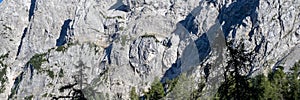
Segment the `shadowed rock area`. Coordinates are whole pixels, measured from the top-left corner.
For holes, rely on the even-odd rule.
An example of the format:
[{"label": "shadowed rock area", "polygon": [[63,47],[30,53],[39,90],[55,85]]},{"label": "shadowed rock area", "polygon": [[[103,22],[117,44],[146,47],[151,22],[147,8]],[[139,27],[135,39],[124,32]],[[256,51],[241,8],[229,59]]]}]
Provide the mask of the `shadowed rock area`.
[{"label": "shadowed rock area", "polygon": [[[299,0],[281,1],[277,0],[166,0],[71,0],[7,0],[0,4],[0,93],[0,99],[32,100],[39,99],[58,99],[117,100],[139,100],[155,100],[166,99],[171,100],[250,99],[254,97],[265,99],[273,99],[271,93],[278,93],[277,98],[286,99],[295,99],[292,90],[287,92],[278,92],[280,88],[283,91],[298,87],[292,84],[296,76],[292,73],[297,69],[292,66],[299,60],[300,20]],[[268,94],[253,91],[260,91],[269,91]],[[269,87],[272,91],[267,90],[264,86]],[[288,85],[278,84],[283,83]]]}]

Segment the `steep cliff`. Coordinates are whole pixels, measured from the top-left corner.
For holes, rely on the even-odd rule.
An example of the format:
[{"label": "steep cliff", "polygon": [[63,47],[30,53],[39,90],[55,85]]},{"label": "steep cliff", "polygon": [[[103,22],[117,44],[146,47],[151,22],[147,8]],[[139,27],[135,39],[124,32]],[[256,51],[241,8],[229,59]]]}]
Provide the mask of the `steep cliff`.
[{"label": "steep cliff", "polygon": [[[1,79],[0,86],[0,98],[23,99],[23,98],[46,99],[71,98],[104,99],[129,99],[129,93],[132,87],[136,87],[136,91],[141,97],[157,76],[163,83],[176,77],[185,72],[193,83],[205,82],[203,98],[207,98],[215,94],[216,90],[224,79],[225,71],[229,61],[233,59],[239,59],[247,66],[239,69],[241,74],[251,77],[259,74],[266,73],[277,66],[285,66],[285,70],[300,59],[300,0],[294,0],[4,0],[0,5],[0,75]],[[245,60],[231,55],[232,53],[239,53],[249,57]]]}]

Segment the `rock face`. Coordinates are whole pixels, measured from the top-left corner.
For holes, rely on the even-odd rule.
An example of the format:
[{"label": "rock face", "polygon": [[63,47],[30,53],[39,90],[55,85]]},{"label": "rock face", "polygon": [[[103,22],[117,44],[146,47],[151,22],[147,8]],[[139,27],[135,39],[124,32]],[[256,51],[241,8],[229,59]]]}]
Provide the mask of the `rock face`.
[{"label": "rock face", "polygon": [[129,99],[129,92],[132,87],[137,88],[138,95],[143,95],[143,91],[147,91],[155,77],[160,78],[162,82],[168,79],[172,79],[182,73],[186,73],[194,78],[197,83],[206,79],[206,92],[203,98],[212,96],[224,78],[223,73],[228,60],[233,59],[228,56],[228,48],[238,48],[243,43],[245,53],[251,52],[250,68],[241,71],[242,74],[250,76],[263,73],[276,66],[288,66],[299,60],[300,42],[300,0],[294,0],[180,0],[47,0],[5,0],[0,5],[0,74],[1,79],[0,86],[0,98],[7,99],[22,99],[26,98],[41,99],[52,99],[74,97],[84,97],[90,99]]}]

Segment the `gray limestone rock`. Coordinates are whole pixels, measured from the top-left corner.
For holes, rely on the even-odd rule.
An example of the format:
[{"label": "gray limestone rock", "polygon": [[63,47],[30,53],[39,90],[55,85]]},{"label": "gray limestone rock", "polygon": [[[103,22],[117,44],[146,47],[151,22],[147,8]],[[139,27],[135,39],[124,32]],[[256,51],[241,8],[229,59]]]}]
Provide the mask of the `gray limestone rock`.
[{"label": "gray limestone rock", "polygon": [[253,76],[263,73],[279,65],[284,66],[287,72],[289,66],[299,59],[300,22],[299,18],[300,12],[300,0],[294,0],[179,0],[47,0],[4,0],[0,5],[0,67],[1,71],[0,94],[0,99],[22,99],[26,98],[41,99],[53,99],[64,97],[84,96],[89,99],[129,99],[129,92],[132,87],[136,87],[138,95],[142,96],[144,91],[148,90],[155,77],[160,78],[162,83],[167,79],[172,79],[183,73],[193,77],[195,82],[201,82],[205,80],[206,84],[203,99],[211,97],[224,79],[225,67],[231,59],[229,49],[239,48],[242,43],[246,48],[244,53],[253,53],[250,58],[249,68],[241,69],[242,74]]}]

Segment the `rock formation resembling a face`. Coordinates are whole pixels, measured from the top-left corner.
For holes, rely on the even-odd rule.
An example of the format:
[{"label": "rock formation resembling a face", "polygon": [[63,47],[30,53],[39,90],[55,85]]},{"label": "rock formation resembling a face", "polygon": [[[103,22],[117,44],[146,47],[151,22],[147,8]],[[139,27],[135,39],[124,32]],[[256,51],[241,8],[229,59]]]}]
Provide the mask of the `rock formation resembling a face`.
[{"label": "rock formation resembling a face", "polygon": [[136,40],[134,42],[130,47],[130,53],[129,55],[130,59],[129,61],[131,65],[135,70],[141,74],[149,74],[153,66],[154,63],[155,65],[155,61],[154,59],[156,55],[159,52],[157,51],[158,47],[156,41],[157,40],[153,37],[141,37],[143,38],[139,38]]}]

